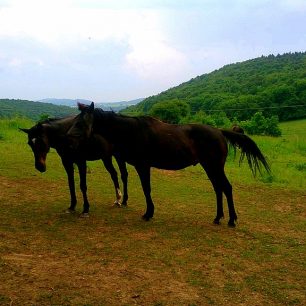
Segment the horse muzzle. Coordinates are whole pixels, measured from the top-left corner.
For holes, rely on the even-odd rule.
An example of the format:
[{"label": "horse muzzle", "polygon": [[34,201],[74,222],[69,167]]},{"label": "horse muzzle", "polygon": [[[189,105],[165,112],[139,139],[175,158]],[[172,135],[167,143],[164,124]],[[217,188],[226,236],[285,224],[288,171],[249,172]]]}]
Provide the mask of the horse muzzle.
[{"label": "horse muzzle", "polygon": [[42,173],[46,171],[46,164],[41,162],[36,162],[35,164],[35,168]]}]

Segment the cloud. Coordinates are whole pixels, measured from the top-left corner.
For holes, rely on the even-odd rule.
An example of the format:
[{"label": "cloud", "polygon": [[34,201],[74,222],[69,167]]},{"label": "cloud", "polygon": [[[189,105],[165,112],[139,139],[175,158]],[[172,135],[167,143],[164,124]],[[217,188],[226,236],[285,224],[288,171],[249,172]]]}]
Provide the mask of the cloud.
[{"label": "cloud", "polygon": [[305,18],[306,2],[302,0],[225,0],[216,1],[212,0],[122,0],[118,1],[106,0],[0,0],[0,92],[5,96],[15,95],[41,98],[45,96],[76,96],[98,100],[128,99],[151,95],[176,85],[198,75],[217,69],[225,64],[248,59],[263,55],[305,50]]},{"label": "cloud", "polygon": [[165,44],[161,42],[157,41],[151,41],[147,44],[132,43],[132,51],[126,56],[127,62],[127,67],[133,70],[140,76],[147,79],[163,78],[173,78],[177,77],[177,74],[181,74],[187,66],[187,60],[184,54]]},{"label": "cloud", "polygon": [[89,54],[93,45],[102,45],[111,41],[117,43],[118,49],[125,45],[127,52],[124,57],[126,62],[124,67],[142,78],[172,78],[186,69],[187,62],[184,54],[170,45],[162,33],[162,22],[156,10],[142,10],[93,9],[83,9],[69,6],[72,1],[52,1],[47,5],[42,5],[41,1],[30,0],[32,1],[13,1],[13,6],[0,10],[0,37],[21,37],[34,40],[62,55],[69,52],[80,53],[85,49]]},{"label": "cloud", "polygon": [[185,55],[170,44],[163,32],[162,27],[163,23],[161,19],[159,19],[157,15],[153,13],[148,15],[138,16],[138,20],[134,25],[134,26],[128,34],[128,41],[130,50],[126,56],[126,67],[136,73],[141,77],[146,79],[171,78],[176,78],[176,75],[181,73],[186,68],[187,62]]}]

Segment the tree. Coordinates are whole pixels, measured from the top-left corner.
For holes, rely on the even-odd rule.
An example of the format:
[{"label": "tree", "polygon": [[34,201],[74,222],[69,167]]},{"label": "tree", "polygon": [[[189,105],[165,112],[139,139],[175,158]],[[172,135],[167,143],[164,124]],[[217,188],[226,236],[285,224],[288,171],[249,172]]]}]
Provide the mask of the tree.
[{"label": "tree", "polygon": [[175,100],[171,100],[163,102],[158,103],[153,106],[149,114],[154,117],[156,117],[163,121],[176,124],[179,123],[182,118],[187,116],[190,112],[189,106],[186,102],[180,101],[177,99],[173,99]]}]

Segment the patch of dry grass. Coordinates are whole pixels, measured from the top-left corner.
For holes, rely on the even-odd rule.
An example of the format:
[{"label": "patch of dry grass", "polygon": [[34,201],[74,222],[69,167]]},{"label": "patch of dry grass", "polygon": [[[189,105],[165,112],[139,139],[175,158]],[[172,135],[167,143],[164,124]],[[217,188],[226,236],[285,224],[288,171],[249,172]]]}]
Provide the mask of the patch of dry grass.
[{"label": "patch of dry grass", "polygon": [[[2,212],[0,219],[1,236],[0,251],[0,305],[226,305],[303,305],[305,301],[305,235],[305,194],[301,192],[292,192],[285,190],[274,190],[261,186],[256,193],[240,186],[236,198],[240,221],[236,229],[230,229],[226,225],[216,226],[211,223],[214,213],[214,193],[206,195],[208,204],[204,205],[202,197],[192,197],[189,203],[181,202],[179,181],[189,180],[191,174],[184,170],[179,177],[168,177],[167,193],[173,194],[169,203],[162,203],[167,196],[156,191],[157,216],[150,222],[145,222],[140,219],[144,206],[140,189],[132,191],[130,206],[126,209],[118,209],[111,206],[113,194],[103,194],[102,189],[92,190],[92,202],[106,202],[102,205],[92,205],[91,218],[85,219],[63,213],[67,200],[60,186],[64,182],[51,182],[36,177],[30,180],[0,177],[1,194],[0,199]],[[207,180],[203,189],[210,189]],[[161,173],[154,172],[153,176],[159,177]]]}]

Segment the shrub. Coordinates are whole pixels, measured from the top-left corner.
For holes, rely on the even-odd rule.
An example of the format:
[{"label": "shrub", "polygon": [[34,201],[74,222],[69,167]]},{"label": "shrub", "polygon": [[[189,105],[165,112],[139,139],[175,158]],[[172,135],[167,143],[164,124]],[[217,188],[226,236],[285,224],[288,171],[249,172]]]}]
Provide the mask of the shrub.
[{"label": "shrub", "polygon": [[182,124],[196,123],[199,124],[207,124],[212,126],[216,126],[216,122],[215,121],[211,115],[207,115],[205,112],[201,111],[200,111],[193,115],[190,115],[181,119],[180,122]]},{"label": "shrub", "polygon": [[262,135],[273,136],[278,137],[276,136],[281,136],[281,131],[278,125],[279,121],[277,116],[273,116],[269,118],[264,117],[262,113],[261,112],[257,112],[252,116],[250,120],[244,121],[239,124],[245,129],[248,134],[255,135]]}]

